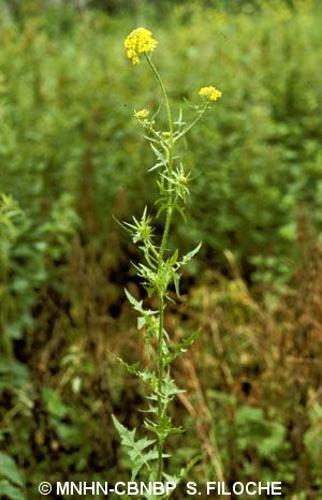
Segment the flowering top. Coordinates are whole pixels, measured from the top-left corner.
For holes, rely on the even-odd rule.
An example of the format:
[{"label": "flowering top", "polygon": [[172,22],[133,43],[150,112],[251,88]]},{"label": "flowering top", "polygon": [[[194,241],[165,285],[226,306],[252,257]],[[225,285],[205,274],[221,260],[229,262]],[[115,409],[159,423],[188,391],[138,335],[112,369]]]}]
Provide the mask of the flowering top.
[{"label": "flowering top", "polygon": [[145,108],[134,112],[134,117],[138,119],[139,120],[143,120],[148,118],[150,113],[148,109]]},{"label": "flowering top", "polygon": [[144,28],[140,27],[132,31],[126,38],[124,42],[124,46],[126,50],[127,56],[132,62],[134,65],[139,63],[140,61],[138,54],[146,53],[152,52],[156,47],[158,43],[152,36],[152,32]]},{"label": "flowering top", "polygon": [[215,87],[213,86],[206,86],[208,87],[203,87],[198,91],[199,96],[204,97],[210,101],[214,101],[213,102],[220,98],[222,96],[222,92]]}]

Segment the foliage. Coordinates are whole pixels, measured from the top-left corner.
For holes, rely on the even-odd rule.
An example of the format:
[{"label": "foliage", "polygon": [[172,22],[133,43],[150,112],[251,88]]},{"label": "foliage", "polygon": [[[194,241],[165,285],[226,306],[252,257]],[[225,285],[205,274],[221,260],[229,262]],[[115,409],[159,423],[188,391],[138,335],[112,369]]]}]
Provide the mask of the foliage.
[{"label": "foliage", "polygon": [[21,337],[22,330],[29,327],[32,323],[31,312],[35,301],[36,291],[47,284],[53,277],[59,276],[60,271],[55,269],[55,264],[65,258],[69,251],[70,239],[73,234],[77,224],[77,217],[70,205],[70,197],[65,193],[55,204],[47,219],[40,225],[36,226],[36,221],[23,212],[10,196],[3,195],[0,207],[1,239],[2,294],[1,307],[1,328],[4,333],[4,342],[8,339],[17,339]]},{"label": "foliage", "polygon": [[8,455],[0,452],[0,489],[2,496],[4,495],[11,500],[23,500],[26,498],[21,490],[24,488],[24,479],[21,473],[13,459]]}]

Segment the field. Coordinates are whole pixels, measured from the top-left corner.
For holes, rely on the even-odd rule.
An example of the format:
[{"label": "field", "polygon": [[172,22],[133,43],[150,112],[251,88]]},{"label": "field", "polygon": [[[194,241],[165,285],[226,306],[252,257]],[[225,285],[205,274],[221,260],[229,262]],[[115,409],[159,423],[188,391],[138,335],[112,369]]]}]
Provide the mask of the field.
[{"label": "field", "polygon": [[[191,2],[161,2],[113,3],[114,9],[100,8],[105,2],[84,2],[84,7],[29,0],[0,3],[0,402],[0,498],[17,500],[38,498],[37,487],[41,482],[130,480],[134,462],[139,467],[138,478],[162,478],[163,468],[173,480],[188,466],[182,481],[224,481],[228,486],[237,481],[282,481],[285,498],[299,500],[322,499],[322,71],[322,11],[319,2]],[[144,428],[143,420],[149,394],[158,399],[156,442],[160,448],[162,385],[151,395],[138,366],[143,365],[171,388],[168,411],[174,427],[185,431],[169,433],[161,466],[154,476],[146,460],[126,453],[124,428],[137,428],[137,438],[151,438],[151,429]],[[172,158],[168,119],[157,79],[144,60],[134,66],[125,55],[124,38],[139,25],[150,29],[158,42],[151,57],[165,84],[175,127],[184,128],[200,112],[198,90],[208,84],[218,87],[223,95],[208,107],[198,124],[183,137]],[[169,265],[173,274],[164,288],[144,286],[136,269],[143,257],[139,245],[157,254],[158,270]],[[144,108],[154,112],[159,127],[158,146],[166,150],[164,186],[157,185],[158,169],[149,172],[156,155],[145,138],[155,125],[133,115]],[[155,309],[162,340],[146,320],[136,328],[140,300],[149,311]],[[177,282],[173,275],[180,258],[202,242],[201,250],[182,268],[180,296],[176,296]],[[181,160],[190,177],[189,195],[177,196],[179,173]],[[152,248],[149,237],[142,237],[144,207],[153,221],[153,241],[165,242]],[[172,215],[169,236],[164,230],[172,199],[183,202]],[[132,239],[126,230],[134,217],[142,223]],[[184,487],[180,484],[171,499],[185,499]],[[172,380],[165,374],[168,358]],[[164,315],[161,306],[169,299]]]}]

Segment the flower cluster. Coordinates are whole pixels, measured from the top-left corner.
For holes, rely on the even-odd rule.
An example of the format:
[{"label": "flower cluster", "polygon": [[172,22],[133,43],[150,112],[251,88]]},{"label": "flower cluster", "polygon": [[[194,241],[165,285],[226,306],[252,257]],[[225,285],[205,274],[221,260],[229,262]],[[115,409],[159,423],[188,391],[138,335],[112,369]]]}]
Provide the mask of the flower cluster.
[{"label": "flower cluster", "polygon": [[124,46],[126,50],[127,56],[132,62],[134,65],[140,63],[139,54],[152,52],[156,47],[158,43],[152,36],[152,32],[144,28],[140,27],[132,31],[126,38],[124,42]]},{"label": "flower cluster", "polygon": [[135,111],[134,116],[136,118],[141,121],[142,120],[144,120],[148,118],[150,113],[148,109],[145,108],[138,111]]},{"label": "flower cluster", "polygon": [[220,98],[222,95],[221,91],[216,88],[217,87],[211,86],[206,86],[208,87],[203,87],[198,91],[199,96],[204,97],[210,101],[214,101],[213,102]]}]

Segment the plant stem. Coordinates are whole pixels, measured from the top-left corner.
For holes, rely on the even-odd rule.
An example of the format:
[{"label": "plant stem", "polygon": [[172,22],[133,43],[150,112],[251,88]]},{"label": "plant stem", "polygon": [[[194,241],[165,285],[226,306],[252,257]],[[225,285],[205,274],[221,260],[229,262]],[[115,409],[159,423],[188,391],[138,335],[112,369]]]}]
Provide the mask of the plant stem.
[{"label": "plant stem", "polygon": [[[162,384],[164,376],[163,351],[162,353],[164,334],[164,312],[165,308],[164,293],[162,292],[159,296],[159,320],[158,343],[158,401],[158,420],[159,426],[163,416],[162,391]],[[166,90],[160,75],[157,69],[148,55],[145,55],[148,63],[160,87],[165,104],[167,116],[169,132],[168,154],[167,163],[168,172],[171,174],[173,168],[174,148],[174,134],[171,110]],[[163,263],[163,256],[166,248],[172,220],[173,208],[172,192],[170,188],[168,191],[169,195],[167,203],[166,218],[159,253],[159,270]],[[158,456],[157,479],[158,481],[162,480],[163,472],[163,439],[159,434],[158,439]]]},{"label": "plant stem", "polygon": [[[166,90],[160,75],[156,67],[150,58],[146,53],[145,55],[146,59],[160,87],[162,95],[164,99],[166,109],[169,131],[168,165],[168,170],[171,174],[173,166],[174,146],[174,136],[172,115],[170,106],[169,101]],[[159,255],[159,265],[162,261],[164,252],[166,249],[166,245],[171,224],[173,212],[172,193],[169,189],[170,195],[169,193],[168,205],[166,214],[166,218],[164,230],[161,242],[160,250]]]},{"label": "plant stem", "polygon": [[[163,366],[163,357],[162,350],[163,338],[164,316],[164,298],[163,294],[160,294],[159,299],[159,321],[158,344],[158,417],[159,425],[162,417],[162,400],[161,396],[162,390],[162,383],[164,367]],[[159,482],[162,478],[163,472],[163,442],[159,434],[158,439],[158,458],[157,479]]]},{"label": "plant stem", "polygon": [[199,111],[199,115],[180,133],[175,137],[174,142],[178,141],[179,139],[185,135],[186,135],[187,132],[191,130],[202,117],[204,113],[207,109],[208,108],[208,104],[206,103],[203,108]]},{"label": "plant stem", "polygon": [[165,103],[169,128],[170,138],[173,142],[173,124],[170,105],[169,102],[165,87],[162,80],[160,75],[156,67],[150,58],[146,53],[145,55],[146,59],[150,67],[156,78],[161,90]]}]

